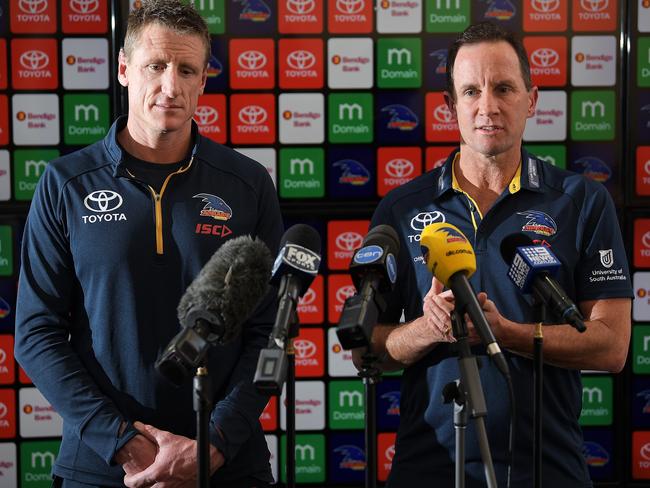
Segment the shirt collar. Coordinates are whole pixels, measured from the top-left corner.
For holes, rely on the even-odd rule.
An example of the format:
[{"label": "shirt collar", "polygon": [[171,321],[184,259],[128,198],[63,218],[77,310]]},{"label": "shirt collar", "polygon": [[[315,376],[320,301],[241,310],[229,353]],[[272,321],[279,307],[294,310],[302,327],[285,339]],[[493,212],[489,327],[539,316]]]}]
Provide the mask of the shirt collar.
[{"label": "shirt collar", "polygon": [[[517,193],[521,188],[539,192],[542,186],[542,178],[540,161],[522,148],[521,158],[521,162],[508,187],[511,193]],[[460,156],[460,149],[456,148],[449,156],[441,168],[439,178],[434,191],[434,198],[437,198],[447,191],[454,190],[462,191],[456,179],[453,169],[455,164]]]},{"label": "shirt collar", "polygon": [[[128,155],[117,141],[117,135],[126,125],[128,118],[125,114],[117,118],[111,127],[108,133],[104,139],[104,145],[111,158],[115,176],[123,175],[125,168],[124,164]],[[191,158],[200,152],[201,140],[197,125],[193,119],[191,122],[192,126],[191,136],[194,142],[191,152]]]}]

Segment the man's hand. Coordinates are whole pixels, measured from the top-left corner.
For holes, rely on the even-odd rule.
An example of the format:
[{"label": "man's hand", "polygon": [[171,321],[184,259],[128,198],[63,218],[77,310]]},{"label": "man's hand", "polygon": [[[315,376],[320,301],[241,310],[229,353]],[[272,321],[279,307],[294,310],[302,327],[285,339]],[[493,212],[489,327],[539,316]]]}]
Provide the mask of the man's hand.
[{"label": "man's hand", "polygon": [[115,456],[115,461],[121,465],[127,475],[136,474],[146,469],[153,463],[157,453],[157,445],[142,435],[136,435],[119,450]]},{"label": "man's hand", "polygon": [[[133,474],[127,473],[124,479],[125,485],[130,488],[150,487],[154,485],[158,488],[195,487],[197,471],[196,441],[191,439],[158,429],[150,425],[135,422],[134,426],[150,441],[158,447],[154,462],[144,470]],[[224,464],[223,456],[214,446],[210,446],[210,458],[211,474]]]},{"label": "man's hand", "polygon": [[455,304],[453,294],[451,290],[443,291],[444,285],[434,276],[432,280],[432,285],[429,291],[423,299],[423,317],[426,322],[428,336],[432,342],[456,342],[452,332],[450,314],[454,309]]}]

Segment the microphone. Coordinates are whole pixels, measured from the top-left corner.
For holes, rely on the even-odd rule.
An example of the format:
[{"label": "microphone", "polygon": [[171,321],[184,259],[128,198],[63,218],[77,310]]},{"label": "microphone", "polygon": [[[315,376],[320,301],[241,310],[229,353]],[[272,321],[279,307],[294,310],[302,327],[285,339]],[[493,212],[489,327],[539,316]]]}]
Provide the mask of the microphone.
[{"label": "microphone", "polygon": [[501,243],[500,250],[504,261],[510,266],[508,276],[518,289],[524,294],[533,294],[538,300],[549,308],[557,318],[569,324],[580,332],[584,332],[586,328],[582,314],[566,293],[553,277],[562,266],[561,262],[557,258],[547,247],[540,245],[534,245],[533,241],[524,234],[518,233],[507,236]]},{"label": "microphone", "polygon": [[377,321],[379,314],[385,310],[386,305],[380,294],[388,292],[393,288],[397,275],[396,256],[399,252],[400,245],[397,233],[391,226],[382,224],[371,229],[364,239],[362,247],[355,252],[349,270],[358,293],[346,299],[336,332],[342,347],[347,350],[362,347],[369,346],[373,328]]},{"label": "microphone", "polygon": [[155,363],[155,367],[160,374],[176,386],[180,386],[187,377],[200,365],[211,345],[228,343],[238,335],[243,323],[255,309],[267,291],[272,262],[272,256],[266,244],[260,239],[254,239],[249,236],[241,236],[225,242],[212,256],[186,290],[177,307],[178,318],[183,328],[170,342]]},{"label": "microphone", "polygon": [[509,368],[479,303],[475,293],[468,279],[476,270],[476,260],[474,252],[468,240],[460,230],[452,224],[439,222],[426,226],[422,232],[420,242],[425,263],[428,268],[444,285],[452,290],[455,301],[455,308],[461,317],[467,312],[488,352],[497,367],[505,376],[509,376]]},{"label": "microphone", "polygon": [[299,298],[305,293],[318,273],[321,259],[320,254],[321,246],[320,235],[313,227],[303,224],[296,224],[288,229],[284,234],[281,240],[279,253],[274,264],[271,280],[271,284],[279,286],[278,296],[279,300],[278,310],[273,328],[270,335],[267,348],[261,350],[253,383],[260,392],[279,395],[286,377],[286,343],[289,336],[289,328],[298,322],[296,310]]}]

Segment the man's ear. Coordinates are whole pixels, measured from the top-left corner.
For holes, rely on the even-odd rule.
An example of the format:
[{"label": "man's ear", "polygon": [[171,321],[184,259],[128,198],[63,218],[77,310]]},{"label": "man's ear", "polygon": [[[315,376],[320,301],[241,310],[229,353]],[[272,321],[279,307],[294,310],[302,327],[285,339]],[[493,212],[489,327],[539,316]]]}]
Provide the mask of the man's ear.
[{"label": "man's ear", "polygon": [[452,96],[448,91],[444,91],[443,94],[444,99],[447,107],[451,113],[453,118],[453,120],[457,120],[455,104],[454,98]]},{"label": "man's ear", "polygon": [[119,52],[118,59],[118,82],[124,87],[128,87],[127,64],[127,57],[122,47]]},{"label": "man's ear", "polygon": [[527,117],[530,118],[534,116],[536,112],[536,107],[538,100],[539,92],[537,86],[533,86],[529,92],[529,106],[528,110]]}]

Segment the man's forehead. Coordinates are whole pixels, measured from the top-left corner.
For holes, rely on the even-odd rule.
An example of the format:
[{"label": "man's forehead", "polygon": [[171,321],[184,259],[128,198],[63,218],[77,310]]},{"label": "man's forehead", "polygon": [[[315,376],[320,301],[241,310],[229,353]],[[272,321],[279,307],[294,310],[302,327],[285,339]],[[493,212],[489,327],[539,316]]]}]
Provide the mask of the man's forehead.
[{"label": "man's forehead", "polygon": [[493,42],[484,42],[462,46],[458,51],[454,64],[453,71],[454,79],[467,78],[488,73],[492,73],[496,75],[500,78],[515,79],[521,79],[521,73],[517,54],[512,46],[505,41],[497,41]]}]

